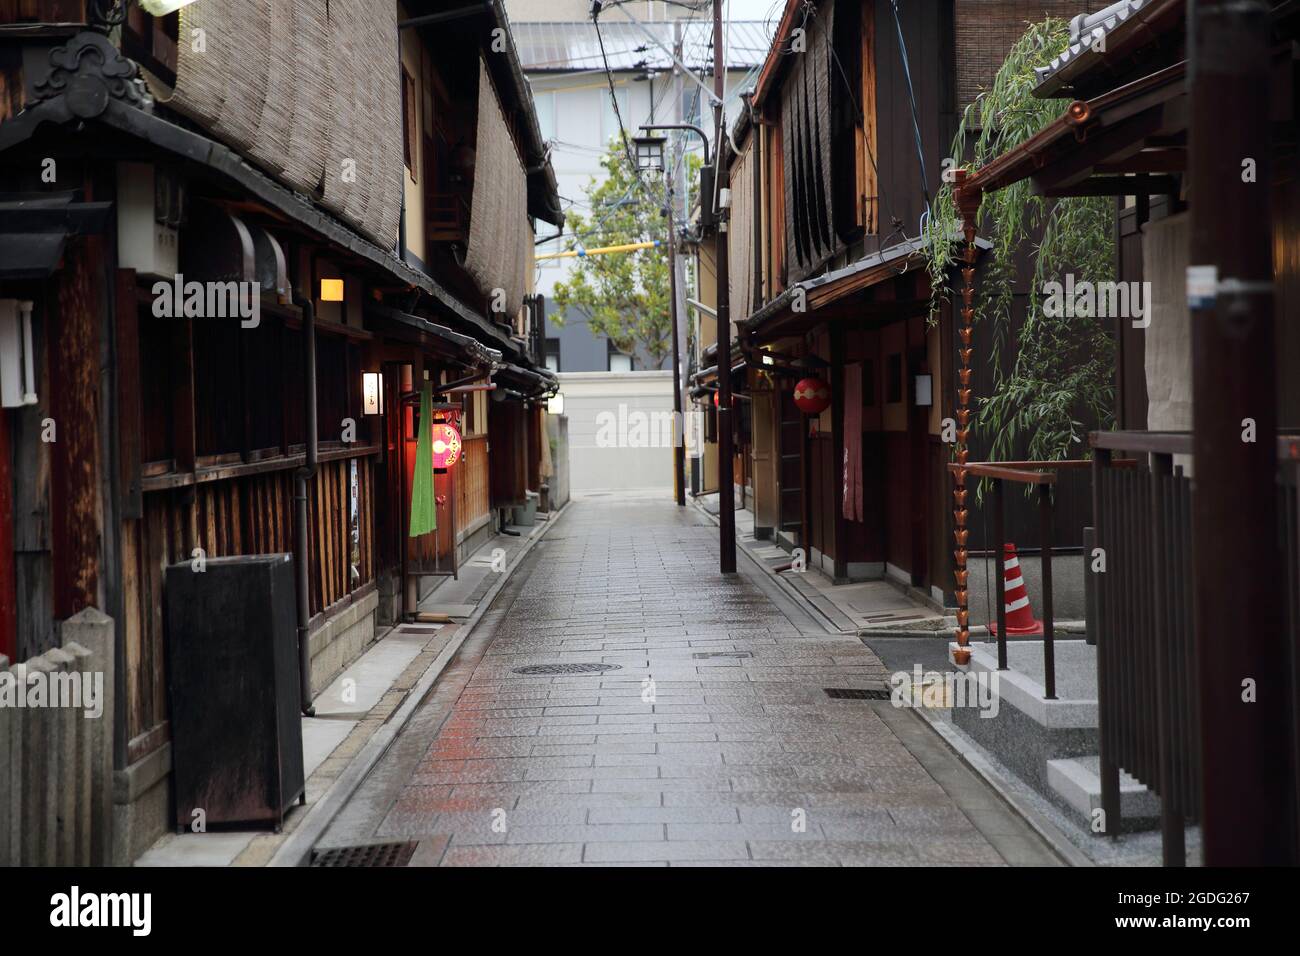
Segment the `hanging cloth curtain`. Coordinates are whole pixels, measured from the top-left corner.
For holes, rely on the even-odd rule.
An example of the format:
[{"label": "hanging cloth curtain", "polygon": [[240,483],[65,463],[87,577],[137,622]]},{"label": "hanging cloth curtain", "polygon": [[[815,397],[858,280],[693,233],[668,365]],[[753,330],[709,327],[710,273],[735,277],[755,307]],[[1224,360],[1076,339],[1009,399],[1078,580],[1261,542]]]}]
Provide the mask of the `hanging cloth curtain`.
[{"label": "hanging cloth curtain", "polygon": [[844,453],[842,514],[847,520],[864,521],[864,499],[862,445],[862,362],[844,365],[844,426],[843,447]]},{"label": "hanging cloth curtain", "polygon": [[436,530],[436,509],[434,497],[434,482],[432,466],[432,399],[431,384],[427,382],[423,386],[420,403],[419,430],[412,486],[409,537],[417,537]]}]

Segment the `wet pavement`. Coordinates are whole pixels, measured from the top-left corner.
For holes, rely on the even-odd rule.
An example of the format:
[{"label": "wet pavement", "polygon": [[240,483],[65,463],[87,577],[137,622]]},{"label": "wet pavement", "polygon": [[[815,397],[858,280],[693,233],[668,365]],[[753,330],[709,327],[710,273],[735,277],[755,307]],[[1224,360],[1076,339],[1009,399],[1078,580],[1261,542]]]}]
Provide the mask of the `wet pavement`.
[{"label": "wet pavement", "polygon": [[[911,712],[882,701],[831,699],[825,688],[880,688],[889,676],[877,656],[854,637],[831,635],[741,556],[741,574],[724,577],[717,571],[717,530],[692,508],[678,509],[667,499],[594,497],[577,499],[527,556],[427,699],[318,845],[327,847],[398,840],[420,841],[414,865],[981,865],[1057,863],[1047,846]],[[565,665],[563,673],[518,673],[536,665]]]}]

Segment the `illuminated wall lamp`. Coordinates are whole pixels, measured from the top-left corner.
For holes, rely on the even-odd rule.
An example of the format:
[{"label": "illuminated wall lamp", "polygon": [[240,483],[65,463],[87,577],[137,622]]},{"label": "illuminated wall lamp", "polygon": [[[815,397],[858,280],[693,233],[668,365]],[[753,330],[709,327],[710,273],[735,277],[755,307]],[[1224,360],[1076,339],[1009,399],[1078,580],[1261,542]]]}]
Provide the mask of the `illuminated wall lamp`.
[{"label": "illuminated wall lamp", "polygon": [[369,372],[363,374],[363,415],[368,416],[381,415],[383,410],[383,373]]},{"label": "illuminated wall lamp", "polygon": [[320,281],[320,300],[323,302],[344,302],[344,280],[340,278],[322,278]]}]

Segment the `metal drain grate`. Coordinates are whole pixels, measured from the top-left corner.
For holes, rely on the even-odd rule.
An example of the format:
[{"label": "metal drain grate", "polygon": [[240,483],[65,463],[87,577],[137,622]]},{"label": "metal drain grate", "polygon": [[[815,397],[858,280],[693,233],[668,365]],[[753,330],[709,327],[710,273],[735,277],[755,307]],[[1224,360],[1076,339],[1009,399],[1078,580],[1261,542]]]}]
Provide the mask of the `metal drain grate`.
[{"label": "metal drain grate", "polygon": [[314,851],[311,867],[343,867],[347,868],[370,867],[405,867],[411,859],[417,846],[416,842],[400,842],[335,848]]},{"label": "metal drain grate", "polygon": [[513,669],[512,673],[527,675],[546,675],[600,673],[609,670],[621,669],[621,665],[604,663],[561,663],[557,664],[548,664],[530,665]]},{"label": "metal drain grate", "polygon": [[733,659],[752,658],[752,652],[743,651],[737,652],[734,651],[730,652],[698,652],[691,655],[696,659],[713,659],[717,658],[726,659]]},{"label": "metal drain grate", "polygon": [[890,691],[886,689],[831,688],[824,688],[825,694],[833,699],[868,700],[880,700],[885,701],[890,700]]}]

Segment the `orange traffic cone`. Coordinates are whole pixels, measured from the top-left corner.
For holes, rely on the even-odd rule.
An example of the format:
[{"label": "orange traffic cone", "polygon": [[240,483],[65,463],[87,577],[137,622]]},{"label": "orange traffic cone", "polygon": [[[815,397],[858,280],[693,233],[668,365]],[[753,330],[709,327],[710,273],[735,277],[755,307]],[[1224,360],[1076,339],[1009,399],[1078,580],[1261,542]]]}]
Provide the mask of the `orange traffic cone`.
[{"label": "orange traffic cone", "polygon": [[[1014,544],[1006,542],[1004,557],[1004,586],[1007,636],[1031,636],[1042,635],[1044,631],[1042,622],[1034,618],[1027,593]],[[989,633],[996,636],[997,632],[996,619],[988,625]]]}]

